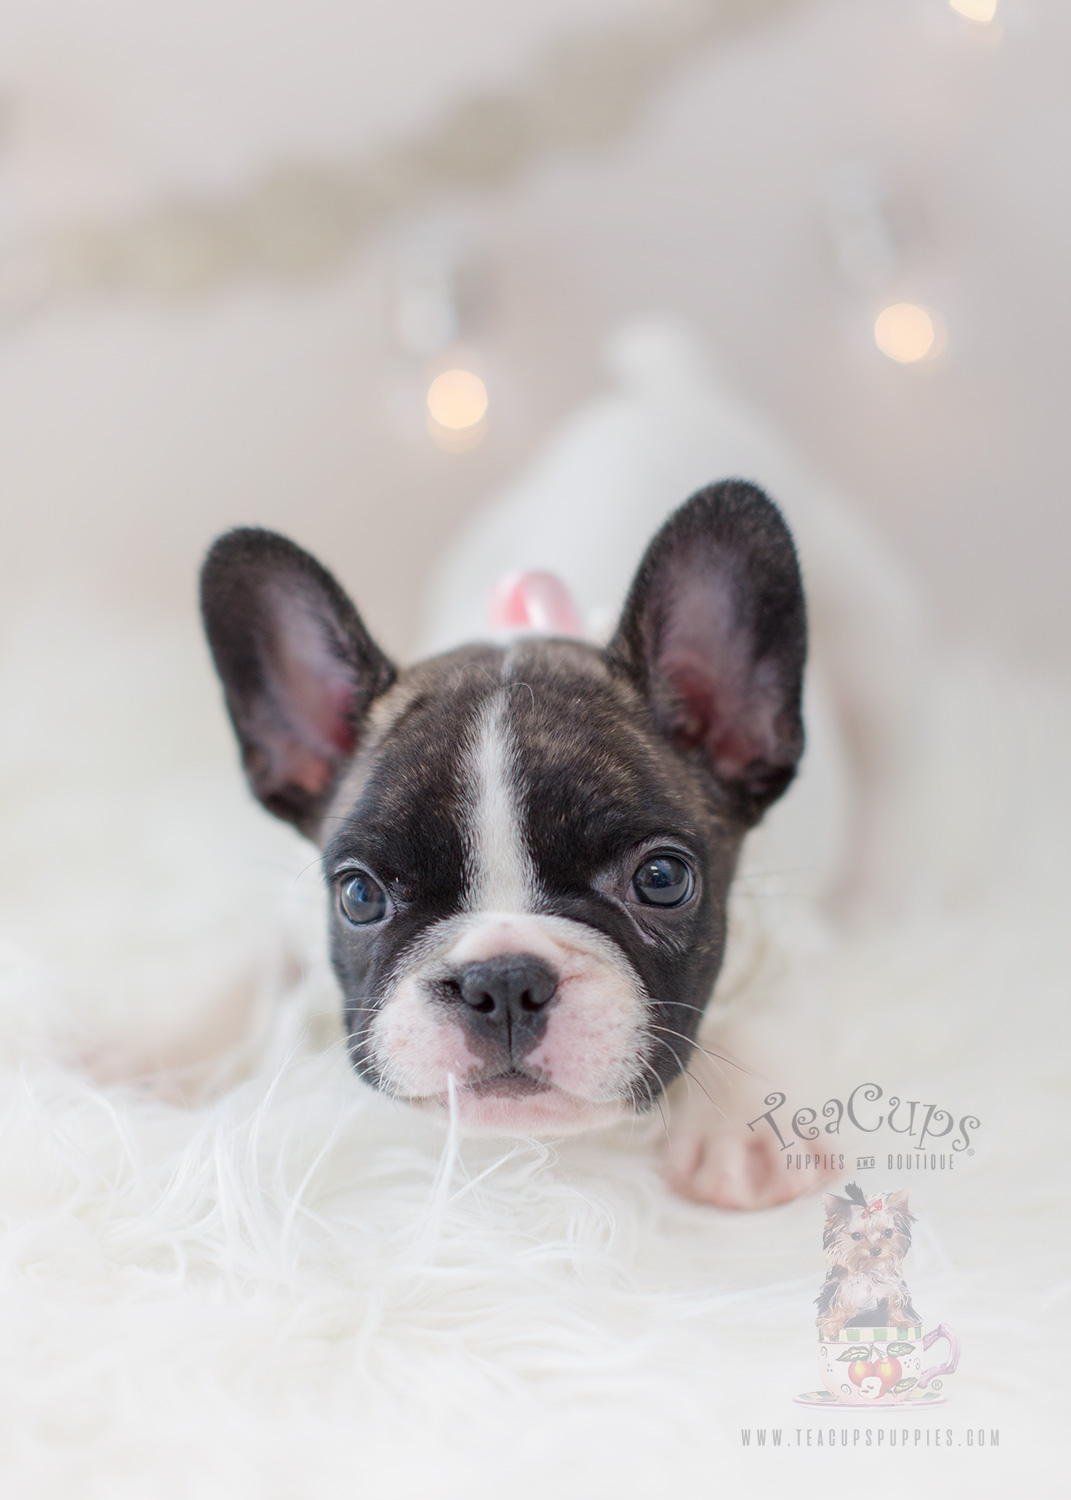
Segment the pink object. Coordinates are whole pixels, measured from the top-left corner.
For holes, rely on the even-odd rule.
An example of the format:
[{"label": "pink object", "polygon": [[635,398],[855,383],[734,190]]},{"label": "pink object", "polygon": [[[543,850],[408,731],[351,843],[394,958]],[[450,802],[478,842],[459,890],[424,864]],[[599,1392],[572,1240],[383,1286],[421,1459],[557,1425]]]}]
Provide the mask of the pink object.
[{"label": "pink object", "polygon": [[[928,1333],[923,1340],[923,1350],[928,1350],[932,1344],[942,1339],[947,1341],[950,1351],[949,1359],[944,1363],[929,1368],[920,1375],[918,1382],[919,1389],[927,1388],[935,1377],[956,1372],[960,1358],[961,1348],[957,1335],[946,1325],[942,1324]],[[940,1381],[936,1387],[940,1390]]]},{"label": "pink object", "polygon": [[561,580],[549,572],[534,571],[511,573],[502,578],[492,591],[489,603],[491,623],[496,630],[519,628],[556,636],[583,638],[584,632],[576,606],[569,592]]}]

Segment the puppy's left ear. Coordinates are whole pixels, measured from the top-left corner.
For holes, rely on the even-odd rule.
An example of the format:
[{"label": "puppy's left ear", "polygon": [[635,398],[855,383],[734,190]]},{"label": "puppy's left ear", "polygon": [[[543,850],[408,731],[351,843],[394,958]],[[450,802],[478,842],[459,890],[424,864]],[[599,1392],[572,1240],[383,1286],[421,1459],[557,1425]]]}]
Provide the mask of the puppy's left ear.
[{"label": "puppy's left ear", "polygon": [[892,1211],[901,1213],[909,1217],[909,1188],[902,1188],[889,1194],[886,1199],[886,1206]]},{"label": "puppy's left ear", "polygon": [[652,541],[636,575],[608,653],[631,677],[649,701],[658,730],[682,753],[741,821],[753,824],[791,782],[803,749],[801,699],[806,647],[806,620],[802,584],[792,538],[778,510],[759,488],[742,481],[725,481],[697,493],[673,514]]},{"label": "puppy's left ear", "polygon": [[255,794],[268,809],[312,837],[343,767],[358,746],[365,716],[373,700],[395,681],[395,669],[370,637],[346,593],[315,559],[283,536],[264,530],[243,527],[225,534],[212,546],[201,572],[201,602],[205,628],[241,750],[246,775]]}]

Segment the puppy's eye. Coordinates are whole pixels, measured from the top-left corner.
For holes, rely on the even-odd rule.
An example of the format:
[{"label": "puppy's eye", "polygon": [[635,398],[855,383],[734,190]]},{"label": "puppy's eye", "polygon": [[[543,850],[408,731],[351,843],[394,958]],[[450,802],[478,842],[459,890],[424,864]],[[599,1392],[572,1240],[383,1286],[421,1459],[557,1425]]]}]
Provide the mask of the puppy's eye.
[{"label": "puppy's eye", "polygon": [[355,924],[364,925],[376,922],[382,919],[387,909],[387,897],[381,886],[366,872],[359,871],[346,874],[339,888],[339,903],[346,918]]},{"label": "puppy's eye", "polygon": [[886,1229],[883,1233],[883,1237],[887,1239],[893,1237],[893,1229]]},{"label": "puppy's eye", "polygon": [[631,889],[636,899],[644,904],[666,907],[680,906],[690,897],[694,888],[694,879],[691,869],[682,859],[669,854],[652,857],[638,868],[632,878]]},{"label": "puppy's eye", "polygon": [[852,1239],[857,1241],[862,1238],[861,1232],[852,1232],[851,1237]]}]

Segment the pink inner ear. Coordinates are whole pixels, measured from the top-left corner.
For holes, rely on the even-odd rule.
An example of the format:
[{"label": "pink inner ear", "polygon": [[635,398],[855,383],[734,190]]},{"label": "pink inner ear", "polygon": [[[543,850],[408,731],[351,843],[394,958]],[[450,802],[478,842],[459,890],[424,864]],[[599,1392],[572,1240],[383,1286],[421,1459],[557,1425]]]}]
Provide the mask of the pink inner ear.
[{"label": "pink inner ear", "polygon": [[524,628],[551,635],[582,639],[584,633],[577,608],[569,592],[559,578],[549,572],[532,571],[508,574],[498,582],[492,592],[489,603],[491,624],[494,629]]},{"label": "pink inner ear", "polygon": [[676,602],[664,635],[658,666],[673,689],[676,711],[674,739],[680,749],[704,748],[720,775],[730,778],[739,776],[750,763],[775,755],[777,699],[769,668],[752,661],[750,632],[736,623],[726,594],[702,582],[684,590]]},{"label": "pink inner ear", "polygon": [[284,596],[274,601],[277,614],[276,654],[271,672],[273,697],[285,727],[275,734],[273,773],[281,784],[293,784],[316,796],[327,788],[340,760],[353,751],[355,740],[352,716],[356,698],[356,685],[351,671],[332,651],[323,625],[301,600]]},{"label": "pink inner ear", "polygon": [[281,785],[295,786],[315,797],[326,791],[333,774],[335,762],[310,750],[294,737],[286,737],[279,743],[275,764],[276,780]]}]

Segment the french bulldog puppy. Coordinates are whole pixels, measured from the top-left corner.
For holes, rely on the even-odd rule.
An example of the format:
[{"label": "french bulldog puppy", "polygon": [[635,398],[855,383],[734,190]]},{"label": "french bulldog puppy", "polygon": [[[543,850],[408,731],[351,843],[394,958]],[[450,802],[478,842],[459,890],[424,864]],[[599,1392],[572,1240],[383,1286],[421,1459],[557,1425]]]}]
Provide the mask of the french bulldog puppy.
[{"label": "french bulldog puppy", "polygon": [[[615,632],[604,649],[572,639],[521,637],[505,647],[475,644],[400,670],[377,647],[341,587],[319,563],[283,536],[257,529],[235,529],[214,543],[202,572],[203,619],[251,788],[267,809],[294,824],[322,849],[332,948],[354,1068],[372,1086],[441,1117],[453,1107],[468,1131],[560,1135],[648,1112],[688,1066],[725,951],[727,895],[742,840],[792,780],[804,745],[800,697],[806,650],[805,604],[793,541],[775,505],[753,484],[725,480],[694,495],[661,527],[640,563]],[[711,1188],[701,1196],[742,1207],[800,1190],[767,1187],[773,1167],[753,1145],[743,1158],[757,1183]]]}]

